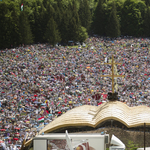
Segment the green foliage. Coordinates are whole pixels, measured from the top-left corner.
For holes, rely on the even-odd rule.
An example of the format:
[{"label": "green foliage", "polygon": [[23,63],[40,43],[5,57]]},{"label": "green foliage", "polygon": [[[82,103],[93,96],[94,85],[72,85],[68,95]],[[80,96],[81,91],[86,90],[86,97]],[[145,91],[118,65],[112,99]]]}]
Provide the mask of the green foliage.
[{"label": "green foliage", "polygon": [[47,40],[50,44],[55,45],[56,43],[61,41],[60,35],[58,29],[57,31],[57,27],[56,23],[53,18],[50,18],[47,24],[46,33],[45,31],[45,36],[46,42]]},{"label": "green foliage", "polygon": [[32,33],[30,27],[30,26],[27,15],[26,14],[23,10],[20,14],[19,19],[19,29],[21,37],[20,38],[20,43],[23,44],[31,44],[33,41]]},{"label": "green foliage", "polygon": [[112,37],[116,37],[120,36],[120,27],[119,20],[117,16],[117,14],[115,2],[113,2],[112,5],[112,9],[109,16],[108,21],[108,23],[106,31],[108,36]]},{"label": "green foliage", "polygon": [[68,36],[69,32],[69,27],[70,13],[68,13],[64,11],[63,10],[62,15],[63,13],[62,18],[60,26],[61,26],[59,29],[61,36],[61,38],[63,42],[67,42],[68,41],[70,37]]},{"label": "green foliage", "polygon": [[7,47],[7,44],[11,42],[7,41],[9,40],[10,32],[10,31],[6,29],[9,29],[10,17],[10,13],[9,15],[8,11],[9,13],[8,6],[6,3],[2,2],[0,4],[0,47],[2,48]]},{"label": "green foliage", "polygon": [[86,28],[85,28],[81,26],[79,29],[79,37],[78,41],[83,42],[88,38],[88,35],[86,31]]},{"label": "green foliage", "polygon": [[126,146],[127,149],[132,150],[136,150],[138,148],[138,144],[134,144],[133,141],[129,140],[127,145]]},{"label": "green foliage", "polygon": [[121,20],[121,30],[122,34],[127,35],[138,36],[139,34],[138,32],[141,25],[141,20],[142,18],[140,10],[137,8],[137,4],[135,0],[126,0],[124,4],[122,9]]},{"label": "green foliage", "polygon": [[150,6],[150,0],[145,0],[145,4],[148,6]]},{"label": "green foliage", "polygon": [[19,44],[20,40],[19,24],[19,18],[18,14],[19,14],[16,7],[15,3],[11,2],[9,6],[10,7],[11,15],[11,24],[10,25],[11,29],[10,27],[11,33],[11,38],[12,36],[11,40],[11,44],[15,46],[17,46]]},{"label": "green foliage", "polygon": [[[16,46],[20,44],[25,44],[36,43],[38,42],[43,43],[48,41],[53,45],[61,40],[66,43],[70,40],[79,41],[84,41],[87,36],[87,30],[89,33],[93,32],[100,35],[107,35],[112,37],[116,37],[120,35],[145,36],[150,36],[150,11],[149,7],[150,3],[150,0],[108,0],[110,1],[104,0],[2,0],[0,3],[0,48],[8,48],[12,46],[10,45]],[[24,8],[22,13],[20,7],[23,2]],[[53,37],[47,33],[50,33],[55,36]],[[115,1],[115,6],[113,4]],[[52,33],[52,28],[54,30]]]},{"label": "green foliage", "polygon": [[80,5],[79,12],[79,16],[81,23],[81,25],[87,29],[88,30],[89,30],[92,20],[92,18],[90,8],[87,0],[81,0]]},{"label": "green foliage", "polygon": [[105,35],[105,31],[106,21],[106,12],[104,7],[103,2],[102,0],[99,0],[98,4],[94,13],[93,21],[93,25],[92,25],[94,32],[100,35]]},{"label": "green foliage", "polygon": [[150,35],[150,7],[147,7],[145,14],[144,25],[144,31],[145,35],[149,37]]}]

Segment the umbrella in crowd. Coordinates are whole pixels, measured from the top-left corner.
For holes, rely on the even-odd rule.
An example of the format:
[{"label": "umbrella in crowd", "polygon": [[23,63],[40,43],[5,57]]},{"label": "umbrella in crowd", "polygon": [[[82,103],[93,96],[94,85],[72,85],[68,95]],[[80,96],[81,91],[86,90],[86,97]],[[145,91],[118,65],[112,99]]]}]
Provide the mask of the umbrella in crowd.
[{"label": "umbrella in crowd", "polygon": [[17,127],[14,129],[19,130],[21,129]]},{"label": "umbrella in crowd", "polygon": [[18,141],[20,139],[16,138],[13,138],[13,140]]},{"label": "umbrella in crowd", "polygon": [[4,141],[0,140],[0,143],[4,143]]}]

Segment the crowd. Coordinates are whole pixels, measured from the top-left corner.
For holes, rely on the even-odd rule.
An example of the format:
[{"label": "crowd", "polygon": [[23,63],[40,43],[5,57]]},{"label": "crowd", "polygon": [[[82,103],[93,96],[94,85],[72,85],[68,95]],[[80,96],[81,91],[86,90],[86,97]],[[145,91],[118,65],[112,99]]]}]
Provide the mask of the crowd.
[{"label": "crowd", "polygon": [[37,133],[43,126],[42,122],[46,125],[59,116],[72,108],[82,105],[93,105],[97,106],[107,101],[107,93],[112,91],[111,82],[111,78],[107,77],[100,77],[103,75],[111,74],[111,65],[103,64],[110,62],[113,54],[115,62],[122,64],[118,65],[115,65],[115,73],[119,75],[125,75],[125,77],[115,79],[115,89],[118,93],[118,100],[121,101],[131,107],[139,105],[143,105],[150,106],[150,52],[149,47],[150,43],[150,39],[134,38],[120,38],[113,40],[96,37],[92,37],[87,39],[83,45],[79,46],[60,46],[52,47],[47,44],[38,44],[27,46],[21,46],[16,48],[1,50],[0,53],[0,127],[0,143],[5,143],[8,149],[12,150],[14,145],[16,150],[17,149],[16,145],[21,143],[27,133],[28,133],[27,139],[29,139],[37,134]]}]

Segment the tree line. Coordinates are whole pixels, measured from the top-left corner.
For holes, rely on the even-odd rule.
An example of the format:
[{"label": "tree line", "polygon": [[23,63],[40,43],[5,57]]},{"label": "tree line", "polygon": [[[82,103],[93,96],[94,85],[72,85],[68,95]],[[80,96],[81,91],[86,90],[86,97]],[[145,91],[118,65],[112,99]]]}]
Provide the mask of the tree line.
[{"label": "tree line", "polygon": [[[66,43],[70,40],[83,42],[88,36],[88,34],[97,34],[102,36],[117,37],[121,35],[142,36],[150,36],[150,0],[90,0],[2,0],[0,3],[0,48],[8,48],[12,46],[17,46],[21,44],[44,43],[48,42],[53,45],[59,42]],[[23,4],[23,12],[21,9],[21,4]]]}]

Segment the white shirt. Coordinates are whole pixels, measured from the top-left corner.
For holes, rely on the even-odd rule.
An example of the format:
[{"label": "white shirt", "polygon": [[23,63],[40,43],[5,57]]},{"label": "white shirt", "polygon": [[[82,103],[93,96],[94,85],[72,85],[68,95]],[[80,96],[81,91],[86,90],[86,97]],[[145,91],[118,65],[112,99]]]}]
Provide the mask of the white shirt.
[{"label": "white shirt", "polygon": [[8,146],[6,149],[7,150],[11,150]]},{"label": "white shirt", "polygon": [[10,147],[12,148],[9,150],[16,150],[16,146],[15,145]]}]

